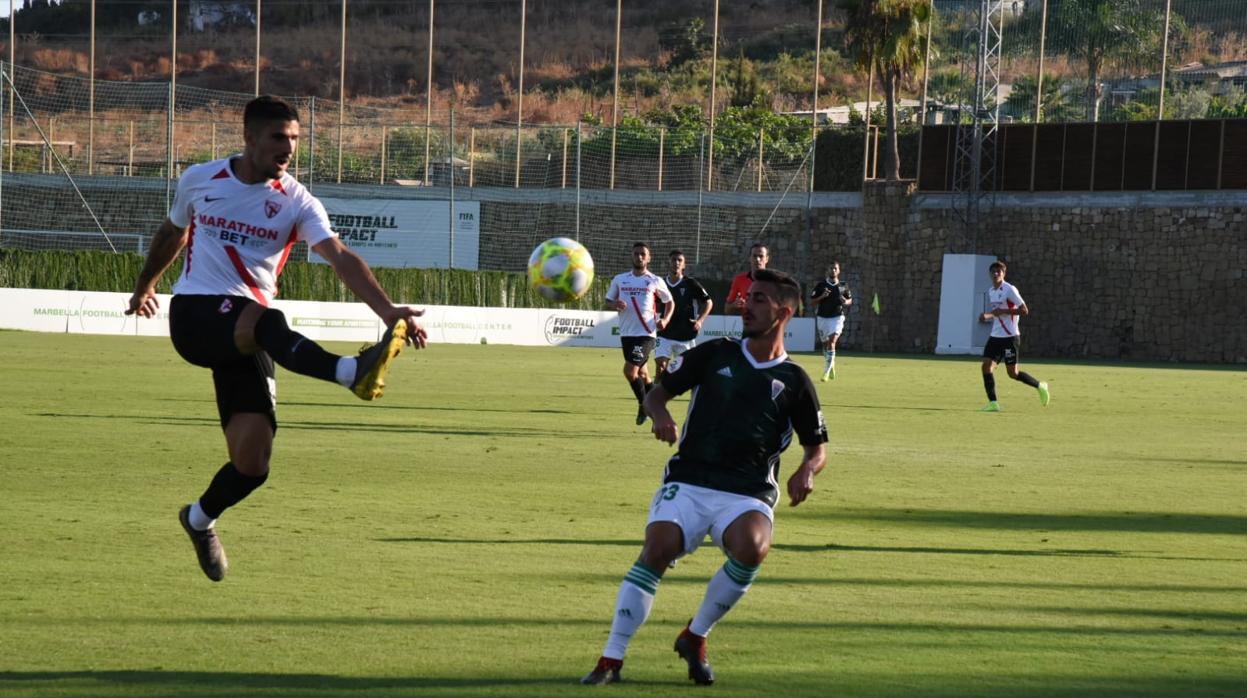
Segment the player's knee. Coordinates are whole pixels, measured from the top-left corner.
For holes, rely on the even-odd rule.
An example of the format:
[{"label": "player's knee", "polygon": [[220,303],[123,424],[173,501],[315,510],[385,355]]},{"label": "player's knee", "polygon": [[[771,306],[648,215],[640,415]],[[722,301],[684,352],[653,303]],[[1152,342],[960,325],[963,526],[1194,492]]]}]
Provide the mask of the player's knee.
[{"label": "player's knee", "polygon": [[761,565],[769,552],[769,541],[758,541],[754,544],[741,546],[730,552],[731,557],[742,565],[755,568]]}]

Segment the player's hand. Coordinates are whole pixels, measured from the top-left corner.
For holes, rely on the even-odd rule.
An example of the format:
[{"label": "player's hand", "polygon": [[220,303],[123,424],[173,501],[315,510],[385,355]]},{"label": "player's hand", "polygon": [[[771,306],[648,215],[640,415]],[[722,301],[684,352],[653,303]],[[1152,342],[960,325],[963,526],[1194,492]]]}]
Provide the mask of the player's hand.
[{"label": "player's hand", "polygon": [[695,331],[700,331],[703,325],[703,321],[701,319],[693,320],[692,326]]},{"label": "player's hand", "polygon": [[981,322],[988,323],[992,322],[994,316],[992,312],[986,312],[981,314],[979,318]]},{"label": "player's hand", "polygon": [[406,321],[407,332],[404,338],[407,345],[420,349],[427,345],[427,333],[424,328],[416,319],[423,315],[426,311],[403,306],[395,306],[391,311],[386,313],[382,318],[388,327],[392,327],[400,319]]},{"label": "player's hand", "polygon": [[137,315],[146,318],[153,318],[159,307],[159,303],[152,289],[145,289],[140,291],[136,291],[131,297],[128,303],[128,308],[124,314],[127,315]]},{"label": "player's hand", "polygon": [[656,439],[664,442],[670,445],[674,445],[678,438],[678,430],[674,420],[668,417],[654,417],[652,420],[652,432]]},{"label": "player's hand", "polygon": [[627,308],[626,303],[621,299],[617,299],[614,303],[614,307],[616,311],[620,312],[624,312]]},{"label": "player's hand", "polygon": [[814,489],[814,470],[804,463],[802,466],[797,469],[789,479],[787,483],[787,489],[790,500],[790,506],[796,506],[803,502]]},{"label": "player's hand", "polygon": [[656,329],[660,331],[664,329],[668,326],[669,322],[660,317],[656,322]]}]

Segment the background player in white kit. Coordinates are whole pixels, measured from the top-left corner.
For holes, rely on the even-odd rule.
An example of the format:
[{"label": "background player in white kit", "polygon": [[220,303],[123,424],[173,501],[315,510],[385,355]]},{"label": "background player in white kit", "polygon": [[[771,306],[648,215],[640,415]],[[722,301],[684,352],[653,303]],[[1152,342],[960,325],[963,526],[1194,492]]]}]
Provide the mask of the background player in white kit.
[{"label": "background player in white kit", "polygon": [[[171,213],[154,236],[126,313],[152,318],[158,309],[155,284],[184,247],[187,256],[170,305],[170,336],[175,349],[187,362],[211,369],[229,458],[197,501],[180,509],[178,519],[194,545],[202,571],[213,581],[221,581],[228,568],[227,558],[213,527],[218,516],[266,482],[276,428],[274,362],[291,371],[344,385],[365,401],[380,397],[387,368],[405,342],[424,347],[427,334],[414,319],[424,312],[392,303],[363,260],[343,245],[331,228],[323,205],[286,172],[299,134],[298,113],[281,99],[265,96],[247,103],[244,113],[244,151],[241,155],[192,166],[180,177]],[[340,279],[386,323],[383,340],[351,358],[334,355],[290,329],[282,312],[267,307],[277,292],[276,281],[295,242],[301,240],[328,261]]]},{"label": "background player in white kit", "polygon": [[[612,280],[606,294],[606,309],[619,312],[618,322],[624,359],[623,374],[633,391],[638,403],[636,425],[642,425],[647,417],[642,403],[651,384],[647,369],[647,362],[655,347],[656,333],[669,323],[674,307],[671,296],[664,281],[646,269],[652,253],[644,242],[635,242],[632,247],[632,270],[618,274]],[[660,300],[664,305],[660,315],[657,304]]]},{"label": "background player in white kit", "polygon": [[1020,317],[1027,315],[1029,310],[1016,287],[1005,281],[1006,266],[1004,262],[997,261],[988,266],[993,286],[988,292],[989,310],[981,314],[980,321],[991,323],[991,335],[984,349],[982,366],[983,380],[989,403],[980,411],[989,412],[998,412],[1002,409],[997,400],[994,376],[996,364],[1003,362],[1006,366],[1009,377],[1037,389],[1042,405],[1047,406],[1051,398],[1047,383],[1039,381],[1026,372],[1019,371],[1018,365],[1020,349]]}]

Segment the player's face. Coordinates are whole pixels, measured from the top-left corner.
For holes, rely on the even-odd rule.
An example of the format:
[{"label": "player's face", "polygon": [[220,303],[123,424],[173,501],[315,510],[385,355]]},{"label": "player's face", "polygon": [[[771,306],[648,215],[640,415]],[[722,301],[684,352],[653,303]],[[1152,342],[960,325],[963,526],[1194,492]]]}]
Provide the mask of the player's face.
[{"label": "player's face", "polygon": [[752,270],[756,270],[765,269],[769,261],[769,250],[763,246],[756,246],[750,250],[750,264]]},{"label": "player's face", "polygon": [[742,336],[746,338],[759,337],[766,335],[778,328],[781,322],[792,314],[791,310],[780,303],[776,285],[770,282],[755,282],[751,286],[746,298],[746,303],[742,318]]},{"label": "player's face", "polygon": [[677,255],[670,258],[670,267],[671,275],[678,277],[683,275],[686,262],[684,255]]},{"label": "player's face", "polygon": [[840,271],[840,266],[838,263],[834,263],[829,266],[827,271],[828,277],[834,279],[838,278]]},{"label": "player's face", "polygon": [[256,173],[266,179],[278,179],[284,174],[292,158],[299,136],[299,125],[297,121],[287,121],[273,120],[260,122],[252,128],[244,130],[245,157]]},{"label": "player's face", "polygon": [[1004,280],[1005,276],[1004,270],[997,268],[995,268],[988,271],[994,287],[1000,287]]},{"label": "player's face", "polygon": [[648,248],[642,247],[637,247],[632,249],[632,259],[634,271],[642,271],[646,269],[650,260],[650,252]]}]

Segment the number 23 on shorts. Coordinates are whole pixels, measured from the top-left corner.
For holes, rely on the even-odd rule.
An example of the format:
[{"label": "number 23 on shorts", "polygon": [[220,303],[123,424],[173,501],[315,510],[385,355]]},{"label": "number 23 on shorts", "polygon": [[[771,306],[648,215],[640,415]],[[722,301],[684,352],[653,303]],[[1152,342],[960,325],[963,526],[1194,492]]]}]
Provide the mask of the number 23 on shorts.
[{"label": "number 23 on shorts", "polygon": [[651,508],[656,507],[660,501],[671,501],[676,497],[679,491],[679,484],[669,484],[660,488],[656,494],[652,503]]}]

